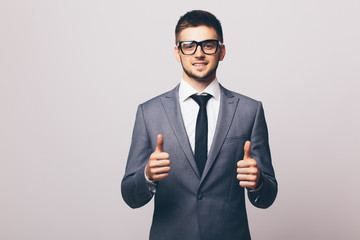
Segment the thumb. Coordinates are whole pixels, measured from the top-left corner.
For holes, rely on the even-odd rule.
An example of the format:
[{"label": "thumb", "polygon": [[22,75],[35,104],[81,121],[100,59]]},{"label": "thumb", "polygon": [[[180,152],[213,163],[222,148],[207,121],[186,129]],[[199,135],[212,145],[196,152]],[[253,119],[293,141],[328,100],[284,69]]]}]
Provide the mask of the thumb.
[{"label": "thumb", "polygon": [[163,152],[163,144],[164,142],[162,134],[158,134],[157,139],[157,146],[155,150],[155,152]]},{"label": "thumb", "polygon": [[251,147],[251,143],[250,141],[246,141],[244,147],[244,155],[243,159],[247,159],[252,158],[250,151]]}]

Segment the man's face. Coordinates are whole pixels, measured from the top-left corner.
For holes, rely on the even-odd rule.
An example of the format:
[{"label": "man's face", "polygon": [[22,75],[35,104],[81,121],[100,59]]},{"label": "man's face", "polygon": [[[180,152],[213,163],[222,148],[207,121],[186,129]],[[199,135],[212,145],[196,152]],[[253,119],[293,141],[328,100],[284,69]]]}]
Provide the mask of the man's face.
[{"label": "man's face", "polygon": [[[183,70],[183,74],[184,80],[196,81],[204,83],[209,83],[214,79],[216,75],[216,71],[219,61],[222,61],[225,55],[225,45],[220,45],[216,53],[211,55],[206,54],[202,51],[201,46],[198,46],[195,53],[191,55],[184,55],[178,47],[175,47],[174,53],[177,60],[182,63]],[[213,39],[219,39],[216,32],[213,28],[205,26],[199,26],[183,29],[179,34],[179,41],[192,40],[199,42],[206,40]]]}]

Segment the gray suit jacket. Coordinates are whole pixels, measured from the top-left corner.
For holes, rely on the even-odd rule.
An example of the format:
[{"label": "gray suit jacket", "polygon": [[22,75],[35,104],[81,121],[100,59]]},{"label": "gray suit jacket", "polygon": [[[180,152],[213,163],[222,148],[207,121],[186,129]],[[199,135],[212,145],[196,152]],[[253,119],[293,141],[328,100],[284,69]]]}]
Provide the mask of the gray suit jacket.
[{"label": "gray suit jacket", "polygon": [[177,85],[175,89],[152,99],[139,106],[136,117],[132,140],[125,173],[121,186],[123,199],[130,207],[135,208],[141,207],[151,200],[154,195],[149,189],[144,176],[144,170],[150,155],[154,150],[157,144],[157,136],[160,132],[164,138],[164,150],[170,154],[171,167],[170,176],[159,182],[155,193],[155,206],[150,236],[151,240],[221,240],[250,239],[245,203],[244,188],[240,187],[236,177],[237,161],[243,158],[243,149],[245,141],[250,140],[252,157],[256,160],[262,175],[263,186],[258,192],[248,192],[249,199],[254,206],[261,208],[268,208],[275,199],[277,192],[277,185],[271,161],[267,128],[261,103],[245,96],[229,91],[221,86],[221,100],[218,121],[213,141],[203,173],[200,177],[195,160],[182,119],[179,103]]}]

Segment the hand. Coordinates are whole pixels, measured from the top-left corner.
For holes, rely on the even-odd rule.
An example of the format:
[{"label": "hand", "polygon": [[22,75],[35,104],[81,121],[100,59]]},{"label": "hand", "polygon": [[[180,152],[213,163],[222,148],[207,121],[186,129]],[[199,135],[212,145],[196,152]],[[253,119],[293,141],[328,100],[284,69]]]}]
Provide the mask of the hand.
[{"label": "hand", "polygon": [[163,137],[160,133],[157,137],[157,146],[155,150],[150,156],[148,163],[146,167],[146,174],[147,178],[151,180],[160,181],[165,178],[169,176],[170,166],[169,154],[163,151],[163,144],[164,142]]},{"label": "hand", "polygon": [[246,141],[245,145],[244,146],[244,155],[243,160],[238,161],[237,164],[237,178],[240,182],[239,183],[240,186],[245,188],[255,189],[259,181],[260,175],[260,170],[258,169],[256,161],[252,158],[250,151],[251,145],[250,141]]}]

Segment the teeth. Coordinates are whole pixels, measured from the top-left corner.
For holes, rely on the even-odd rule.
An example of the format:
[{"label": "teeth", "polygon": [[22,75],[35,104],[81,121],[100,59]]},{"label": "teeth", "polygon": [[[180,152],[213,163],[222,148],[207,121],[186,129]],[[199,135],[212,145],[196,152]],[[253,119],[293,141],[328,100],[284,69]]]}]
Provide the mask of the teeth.
[{"label": "teeth", "polygon": [[193,64],[196,66],[204,66],[206,64]]}]

